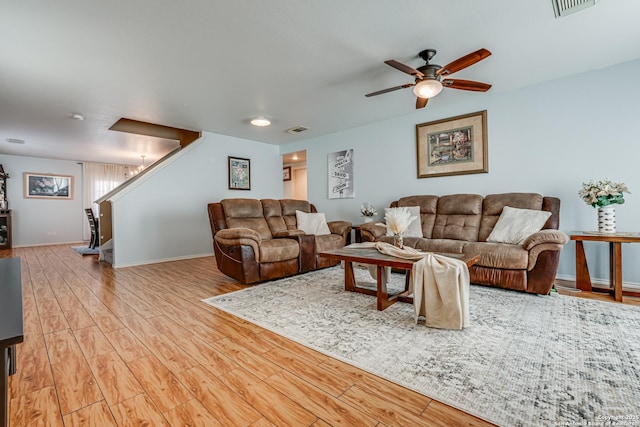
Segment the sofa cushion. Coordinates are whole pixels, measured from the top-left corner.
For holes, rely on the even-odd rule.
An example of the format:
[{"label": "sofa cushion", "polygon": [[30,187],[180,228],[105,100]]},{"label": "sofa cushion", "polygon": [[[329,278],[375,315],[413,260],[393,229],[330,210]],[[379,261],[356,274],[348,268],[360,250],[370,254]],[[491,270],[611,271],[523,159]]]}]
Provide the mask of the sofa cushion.
[{"label": "sofa cushion", "polygon": [[315,212],[313,211],[310,202],[303,200],[287,199],[283,199],[279,201],[282,211],[282,215],[288,229],[295,229],[299,228],[297,225],[296,211],[302,211],[300,212],[310,213]]},{"label": "sofa cushion", "polygon": [[263,212],[269,228],[273,236],[281,235],[282,233],[287,231],[288,229],[282,214],[281,206],[279,201],[274,199],[262,199],[261,203],[263,207]]},{"label": "sofa cushion", "polygon": [[331,233],[327,224],[326,219],[324,213],[307,213],[300,211],[296,211],[297,228],[305,232],[305,234],[320,235],[327,235]]},{"label": "sofa cushion", "polygon": [[487,242],[507,243],[521,245],[527,237],[541,230],[551,213],[546,211],[526,209],[521,209],[505,206],[502,213],[487,240]]},{"label": "sofa cushion", "polygon": [[[413,219],[404,233],[404,237],[423,237],[421,222],[420,207],[416,206],[403,206],[405,207],[391,208],[385,208],[385,217],[388,212],[393,209],[399,209],[397,208],[407,209]],[[389,236],[393,236],[393,232],[387,228],[386,235]]]},{"label": "sofa cushion", "polygon": [[224,210],[225,220],[228,228],[235,228],[242,227],[251,229],[257,232],[264,241],[272,238],[271,232],[265,219],[263,213],[262,205],[260,201],[256,199],[226,199],[221,201]]},{"label": "sofa cushion", "polygon": [[464,245],[463,252],[464,254],[480,255],[480,259],[476,265],[502,269],[521,269],[526,270],[528,267],[529,252],[520,245],[515,245],[499,243],[479,242],[468,242]]},{"label": "sofa cushion", "polygon": [[433,229],[435,222],[437,211],[437,207],[439,196],[431,195],[414,195],[416,196],[411,196],[400,198],[397,203],[398,207],[418,206],[420,209],[420,218],[422,230],[422,236],[428,238],[432,238]]},{"label": "sofa cushion", "polygon": [[[455,253],[459,254],[463,253],[463,249],[467,242],[458,240],[440,239],[429,239],[414,237],[405,237],[403,240],[404,245],[410,247],[426,252],[449,253]],[[382,236],[377,239],[377,241],[381,241],[386,243],[393,244],[393,236]]]},{"label": "sofa cushion", "polygon": [[463,248],[467,242],[458,240],[442,239],[418,239],[420,240],[415,246],[415,248],[421,250],[429,252],[444,253],[454,253],[459,254],[463,253]]},{"label": "sofa cushion", "polygon": [[504,193],[502,194],[494,194],[488,195],[484,198],[483,209],[478,241],[486,241],[502,212],[505,206],[516,208],[524,209],[541,210],[543,206],[543,196],[536,193]]},{"label": "sofa cushion", "polygon": [[259,248],[260,252],[260,263],[271,262],[276,262],[297,259],[299,255],[299,245],[296,240],[284,238],[262,241]]},{"label": "sofa cushion", "polygon": [[467,194],[458,194],[439,197],[438,202],[437,213],[432,235],[432,238],[439,239],[449,239],[469,241],[472,242],[477,241],[481,219],[483,198],[479,195]]}]

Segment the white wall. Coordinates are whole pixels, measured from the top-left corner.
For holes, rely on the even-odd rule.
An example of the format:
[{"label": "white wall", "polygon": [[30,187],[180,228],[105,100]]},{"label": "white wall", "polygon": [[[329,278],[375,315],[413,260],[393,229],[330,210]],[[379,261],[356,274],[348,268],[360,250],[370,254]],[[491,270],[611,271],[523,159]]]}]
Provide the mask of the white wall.
[{"label": "white wall", "polygon": [[[207,132],[203,132],[202,138],[189,146],[126,190],[123,194],[114,198],[113,204],[114,266],[118,267],[213,254],[212,240],[206,204],[228,198],[282,198],[282,160],[277,146]],[[250,158],[251,191],[228,190],[227,156]]]},{"label": "white wall", "polygon": [[[0,163],[10,176],[7,182],[7,192],[9,207],[12,211],[12,247],[82,242],[82,227],[87,225],[82,203],[82,172],[81,165],[74,161],[65,161],[0,154]],[[73,200],[24,199],[23,172],[49,174],[68,175],[74,177]]]},{"label": "white wall", "polygon": [[[576,194],[585,180],[608,178],[625,182],[634,194],[625,196],[626,204],[616,206],[618,231],[640,231],[640,174],[638,168],[640,145],[636,124],[640,117],[640,85],[636,82],[640,71],[640,60],[624,64],[509,92],[467,93],[462,102],[448,107],[439,107],[437,97],[425,109],[409,115],[280,147],[282,153],[307,149],[308,197],[330,219],[347,219],[360,224],[359,207],[365,201],[372,203],[380,210],[399,197],[417,194],[477,193],[482,195],[504,192],[535,192],[561,198],[560,228],[564,231],[597,229],[596,210],[582,202]],[[489,173],[446,177],[417,179],[415,124],[482,110],[488,110],[488,135]],[[348,148],[355,148],[356,198],[329,200],[327,196],[327,153]],[[586,242],[585,246],[592,278],[608,278],[608,244]],[[630,244],[623,247],[623,282],[640,283],[640,244]],[[558,277],[575,278],[575,245],[571,241],[563,249]],[[412,104],[410,93],[406,93],[408,105]],[[447,97],[448,88],[439,97]],[[402,96],[397,93],[384,96]]]}]

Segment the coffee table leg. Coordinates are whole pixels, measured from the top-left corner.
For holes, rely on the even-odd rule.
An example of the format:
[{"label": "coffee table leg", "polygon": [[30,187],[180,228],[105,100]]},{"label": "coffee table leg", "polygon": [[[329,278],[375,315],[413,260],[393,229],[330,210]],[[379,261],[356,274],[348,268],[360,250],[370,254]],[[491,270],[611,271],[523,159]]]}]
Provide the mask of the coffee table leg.
[{"label": "coffee table leg", "polygon": [[387,280],[386,267],[378,265],[377,268],[377,308],[380,312],[392,304],[396,301],[389,301],[389,297],[387,287]]},{"label": "coffee table leg", "polygon": [[352,262],[348,261],[345,261],[345,290],[347,291],[356,292],[356,286],[355,279]]}]

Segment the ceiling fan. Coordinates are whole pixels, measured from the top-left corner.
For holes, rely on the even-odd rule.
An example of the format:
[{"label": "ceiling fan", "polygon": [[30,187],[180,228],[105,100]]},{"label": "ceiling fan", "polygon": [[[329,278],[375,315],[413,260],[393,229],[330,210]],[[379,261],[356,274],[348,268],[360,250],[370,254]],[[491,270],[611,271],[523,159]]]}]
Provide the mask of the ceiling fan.
[{"label": "ceiling fan", "polygon": [[381,90],[364,95],[370,97],[410,87],[414,87],[413,92],[417,96],[416,105],[416,109],[424,108],[430,98],[434,97],[439,94],[443,87],[472,91],[485,92],[492,87],[488,84],[474,81],[458,79],[447,79],[441,80],[442,76],[447,76],[470,66],[486,58],[492,54],[489,50],[483,48],[459,58],[443,67],[435,64],[431,64],[430,61],[436,54],[436,49],[427,49],[420,52],[419,56],[427,63],[416,69],[394,60],[389,60],[385,61],[386,64],[398,70],[415,77],[415,83],[410,83]]}]

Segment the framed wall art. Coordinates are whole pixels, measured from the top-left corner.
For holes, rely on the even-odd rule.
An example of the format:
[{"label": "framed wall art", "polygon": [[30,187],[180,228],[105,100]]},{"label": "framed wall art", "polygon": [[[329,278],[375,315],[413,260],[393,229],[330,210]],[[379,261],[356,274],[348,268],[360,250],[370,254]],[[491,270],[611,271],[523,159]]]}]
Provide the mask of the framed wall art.
[{"label": "framed wall art", "polygon": [[250,159],[228,156],[228,188],[231,190],[251,190],[250,179]]},{"label": "framed wall art", "polygon": [[354,166],[353,149],[349,149],[328,154],[328,199],[355,198],[354,178],[353,171]]},{"label": "framed wall art", "polygon": [[54,199],[57,200],[73,200],[73,176],[25,172],[24,173],[24,198]]},{"label": "framed wall art", "polygon": [[417,154],[418,178],[425,178],[469,174],[488,173],[487,110],[416,125]]},{"label": "framed wall art", "polygon": [[289,166],[285,167],[283,167],[283,181],[290,181],[292,180],[291,171],[291,167]]}]

